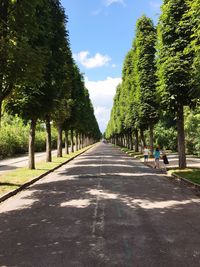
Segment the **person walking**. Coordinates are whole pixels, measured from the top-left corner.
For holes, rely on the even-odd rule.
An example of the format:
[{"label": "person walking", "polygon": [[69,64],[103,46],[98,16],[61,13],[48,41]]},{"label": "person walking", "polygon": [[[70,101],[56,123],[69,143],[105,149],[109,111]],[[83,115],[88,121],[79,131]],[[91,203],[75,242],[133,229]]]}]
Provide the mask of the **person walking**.
[{"label": "person walking", "polygon": [[160,155],[160,151],[158,147],[154,150],[154,157],[155,161],[154,168],[159,168],[159,163]]},{"label": "person walking", "polygon": [[143,151],[144,159],[144,163],[148,162],[149,152],[150,152],[147,146],[145,146]]},{"label": "person walking", "polygon": [[170,163],[169,162],[166,154],[165,151],[162,151],[162,158],[164,166],[165,172],[167,170],[166,165]]}]

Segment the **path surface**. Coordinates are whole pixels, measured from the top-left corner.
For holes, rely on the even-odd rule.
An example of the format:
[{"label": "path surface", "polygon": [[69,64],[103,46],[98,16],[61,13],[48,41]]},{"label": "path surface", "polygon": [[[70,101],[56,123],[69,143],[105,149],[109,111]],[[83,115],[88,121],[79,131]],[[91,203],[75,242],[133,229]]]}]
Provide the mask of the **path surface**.
[{"label": "path surface", "polygon": [[[176,153],[172,153],[174,154],[167,154],[167,159],[168,157],[169,164],[166,165],[166,167],[170,169],[177,168],[178,168],[179,164],[178,159],[178,154]],[[187,167],[194,168],[200,168],[200,158],[191,155],[187,155],[186,157]],[[154,160],[154,158],[150,158],[148,161],[148,165],[152,167],[155,165]],[[160,159],[160,168],[165,168],[164,164],[162,159]],[[141,161],[144,162],[144,160],[142,157]]]},{"label": "path surface", "polygon": [[[11,171],[19,168],[28,166],[28,155],[24,155],[20,156],[11,158],[3,159],[5,160],[0,160],[0,175],[4,173],[9,172]],[[35,162],[39,162],[45,160],[46,158],[46,152],[36,152],[35,155]],[[57,152],[57,150],[52,150],[52,156],[55,156]],[[65,154],[65,149],[63,149],[63,154]],[[70,149],[69,150],[70,152]]]},{"label": "path surface", "polygon": [[136,159],[131,158],[109,145],[99,144],[90,150],[48,176],[36,183],[28,189],[11,198],[0,205],[0,266],[13,267],[93,267],[101,266],[106,267],[192,267],[200,266],[200,231],[199,227],[200,215],[200,199],[191,191],[172,182],[157,170],[146,167]]},{"label": "path surface", "polygon": [[[28,155],[23,155],[17,157],[0,160],[0,175],[11,171],[19,168],[28,166]],[[200,158],[199,158],[192,156],[187,156],[187,166],[189,167],[196,168],[200,168]],[[167,168],[174,168],[178,167],[178,154],[174,153],[175,154],[170,154],[168,155],[169,165],[167,165]],[[36,152],[35,155],[35,159],[36,163],[42,161],[46,160],[46,152]],[[148,164],[149,166],[153,167],[154,165],[154,159],[149,159]],[[161,169],[165,167],[162,162],[162,160],[160,160],[160,167]],[[57,152],[57,150],[53,150],[51,155],[55,156]],[[65,154],[64,148],[63,150],[63,154]],[[143,158],[141,160],[143,163]],[[75,146],[74,149],[75,151]]]}]

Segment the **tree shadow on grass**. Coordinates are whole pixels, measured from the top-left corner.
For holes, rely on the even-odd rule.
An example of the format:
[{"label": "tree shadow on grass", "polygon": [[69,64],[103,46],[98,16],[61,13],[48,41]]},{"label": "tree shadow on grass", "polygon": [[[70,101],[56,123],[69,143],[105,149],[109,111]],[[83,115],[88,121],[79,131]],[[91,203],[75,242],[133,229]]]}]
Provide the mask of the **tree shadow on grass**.
[{"label": "tree shadow on grass", "polygon": [[5,170],[6,171],[18,169],[21,167],[6,165],[0,165],[0,174],[3,174]]}]

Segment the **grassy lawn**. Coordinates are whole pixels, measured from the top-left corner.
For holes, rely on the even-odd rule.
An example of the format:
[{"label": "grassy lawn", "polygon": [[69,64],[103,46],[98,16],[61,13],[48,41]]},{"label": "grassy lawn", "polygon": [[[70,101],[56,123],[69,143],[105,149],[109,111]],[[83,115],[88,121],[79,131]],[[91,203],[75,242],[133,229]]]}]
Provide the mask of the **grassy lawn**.
[{"label": "grassy lawn", "polygon": [[127,148],[121,148],[120,146],[121,150],[122,151],[130,155],[130,156],[134,156],[139,157],[137,158],[143,157],[143,153],[142,155],[141,152],[136,152],[133,150],[131,150]]},{"label": "grassy lawn", "polygon": [[52,169],[68,160],[69,159],[75,156],[88,149],[88,147],[73,153],[71,153],[68,155],[63,155],[65,156],[59,158],[55,157],[52,158],[52,162],[47,163],[43,161],[36,163],[36,169],[34,170],[30,170],[24,167],[25,168],[20,168],[4,174],[0,175],[0,196],[13,190],[16,189],[25,183]]},{"label": "grassy lawn", "polygon": [[176,169],[168,171],[173,174],[173,173],[179,176],[191,181],[195,183],[200,184],[200,169],[192,169],[186,168],[188,169],[180,170]]}]

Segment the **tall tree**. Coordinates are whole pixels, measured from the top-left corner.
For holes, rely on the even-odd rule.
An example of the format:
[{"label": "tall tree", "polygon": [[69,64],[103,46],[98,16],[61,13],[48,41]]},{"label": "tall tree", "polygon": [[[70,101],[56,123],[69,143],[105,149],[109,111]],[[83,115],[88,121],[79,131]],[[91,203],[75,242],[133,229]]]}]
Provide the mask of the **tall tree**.
[{"label": "tall tree", "polygon": [[[62,157],[62,130],[64,121],[69,115],[70,110],[69,103],[71,88],[71,80],[73,65],[72,55],[71,53],[67,28],[67,18],[63,8],[60,4],[60,0],[51,0],[50,3],[51,27],[50,44],[50,49],[51,51],[49,61],[45,73],[45,81],[43,90],[45,91],[44,96],[46,110],[44,118],[46,122],[46,126],[47,132],[47,136],[50,136],[50,120],[55,120],[58,131],[58,151],[57,155]],[[47,161],[51,161],[51,141],[48,137],[47,148]]]},{"label": "tall tree", "polygon": [[[37,65],[33,63],[35,76],[31,78],[25,77],[25,79],[20,79],[20,83],[16,87],[15,91],[11,95],[7,104],[7,108],[11,113],[17,114],[25,120],[30,122],[29,149],[29,169],[35,169],[34,153],[35,131],[37,119],[42,117],[40,116],[45,113],[44,96],[43,86],[44,80],[44,73],[48,62],[49,48],[49,6],[48,1],[44,0],[36,1],[35,5],[35,9],[33,13],[34,32],[27,32],[26,40],[29,44],[29,46],[35,56],[33,60],[37,60],[42,63]],[[32,61],[31,60],[28,65],[32,65]]]},{"label": "tall tree", "polygon": [[139,116],[140,118],[140,123],[149,127],[150,135],[150,145],[151,153],[153,153],[153,127],[158,119],[158,111],[159,107],[157,99],[156,84],[156,71],[155,56],[156,48],[155,50],[156,38],[156,30],[151,19],[146,17],[147,16],[142,16],[137,22],[136,37],[135,41],[136,53],[136,70],[137,84],[139,96],[139,100],[140,112]]},{"label": "tall tree", "polygon": [[193,32],[192,24],[190,23],[185,15],[189,10],[190,8],[187,0],[164,0],[164,3],[162,7],[162,13],[159,20],[158,31],[158,79],[159,77],[158,85],[158,90],[162,98],[162,104],[169,107],[170,112],[174,112],[177,123],[178,141],[179,163],[180,168],[186,168],[185,144],[184,123],[184,111],[183,109],[185,105],[190,105],[196,97],[194,93],[197,89],[191,87],[192,73],[192,68],[194,60],[194,54],[192,51],[186,52],[186,50],[191,41],[191,36]]},{"label": "tall tree", "polygon": [[[200,22],[200,0],[196,0],[190,1],[188,0],[188,4],[190,8],[189,8],[187,13],[186,14],[185,19],[192,27],[191,38],[191,42],[185,52],[187,53],[189,52],[193,52],[195,57],[194,62],[193,60],[192,77],[192,85],[191,87],[195,89],[192,93],[196,94],[199,99],[200,95],[200,27],[199,28]],[[196,87],[198,87],[199,89],[197,92]]]},{"label": "tall tree", "polygon": [[37,7],[43,4],[41,0],[30,1],[24,0],[19,1],[11,0],[2,0],[0,3],[0,118],[1,116],[1,112],[2,102],[11,94],[13,90],[26,80],[30,83],[34,83],[41,79],[44,63],[44,53],[42,53],[43,47],[37,46],[37,36],[41,30],[38,21]]}]

